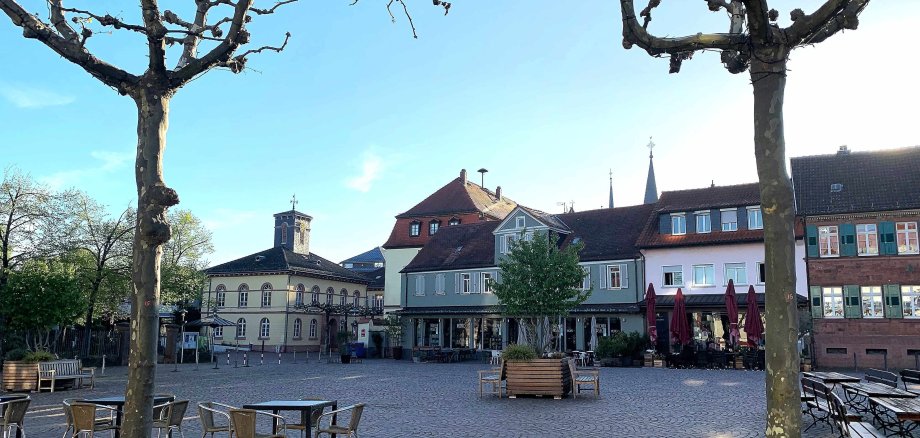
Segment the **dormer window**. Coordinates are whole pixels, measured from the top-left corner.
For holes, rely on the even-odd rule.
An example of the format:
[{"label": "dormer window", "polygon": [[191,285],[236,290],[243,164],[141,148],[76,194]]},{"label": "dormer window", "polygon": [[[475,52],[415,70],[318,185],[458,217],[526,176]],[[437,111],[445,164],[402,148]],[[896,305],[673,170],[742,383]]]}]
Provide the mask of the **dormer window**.
[{"label": "dormer window", "polygon": [[696,233],[711,233],[711,217],[709,211],[699,211],[695,213],[696,227]]},{"label": "dormer window", "polygon": [[526,218],[523,216],[519,216],[517,217],[516,218],[516,228],[524,228],[526,225]]},{"label": "dormer window", "polygon": [[454,217],[450,219],[448,223],[449,226],[459,225],[461,222],[459,218]]},{"label": "dormer window", "polygon": [[676,214],[671,214],[671,234],[676,235],[682,235],[686,234],[686,217],[684,213],[680,213]]},{"label": "dormer window", "polygon": [[410,224],[409,231],[409,235],[412,236],[419,236],[420,232],[420,223],[416,221],[415,221],[411,223]]},{"label": "dormer window", "polygon": [[721,230],[724,232],[733,232],[738,230],[737,209],[725,209],[721,211]]},{"label": "dormer window", "polygon": [[438,220],[432,220],[429,224],[429,235],[434,235],[438,230],[440,225],[440,221]]},{"label": "dormer window", "polygon": [[754,207],[747,207],[748,229],[754,230],[757,229],[763,229],[763,220],[761,208],[758,206]]}]

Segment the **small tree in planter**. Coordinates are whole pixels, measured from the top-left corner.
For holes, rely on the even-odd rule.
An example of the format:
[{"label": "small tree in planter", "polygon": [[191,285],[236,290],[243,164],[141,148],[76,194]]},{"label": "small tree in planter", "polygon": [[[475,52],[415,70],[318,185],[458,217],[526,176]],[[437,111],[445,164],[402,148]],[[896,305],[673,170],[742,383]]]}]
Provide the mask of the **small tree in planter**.
[{"label": "small tree in planter", "polygon": [[349,331],[339,331],[336,337],[338,345],[338,350],[340,354],[342,364],[350,363],[351,353],[351,343],[356,339],[353,333]]},{"label": "small tree in planter", "polygon": [[403,325],[402,318],[396,315],[390,314],[385,318],[384,323],[385,331],[388,336],[391,348],[391,352],[393,359],[399,360],[402,359],[402,345]]}]

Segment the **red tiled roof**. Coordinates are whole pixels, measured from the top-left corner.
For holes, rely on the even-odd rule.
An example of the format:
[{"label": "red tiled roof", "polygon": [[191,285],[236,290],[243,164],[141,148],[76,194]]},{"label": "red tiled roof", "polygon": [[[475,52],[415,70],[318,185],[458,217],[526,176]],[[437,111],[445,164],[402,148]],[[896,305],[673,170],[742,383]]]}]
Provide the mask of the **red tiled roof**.
[{"label": "red tiled roof", "polygon": [[459,213],[480,212],[493,219],[501,220],[516,207],[515,202],[503,196],[499,200],[495,193],[476,184],[468,181],[465,184],[459,176],[410,209],[395,217],[402,218],[425,216],[439,216]]},{"label": "red tiled roof", "polygon": [[719,186],[696,189],[669,191],[663,192],[656,206],[658,212],[669,212],[688,211],[717,208],[737,207],[755,205],[760,204],[760,194],[759,183],[744,184],[727,186]]}]

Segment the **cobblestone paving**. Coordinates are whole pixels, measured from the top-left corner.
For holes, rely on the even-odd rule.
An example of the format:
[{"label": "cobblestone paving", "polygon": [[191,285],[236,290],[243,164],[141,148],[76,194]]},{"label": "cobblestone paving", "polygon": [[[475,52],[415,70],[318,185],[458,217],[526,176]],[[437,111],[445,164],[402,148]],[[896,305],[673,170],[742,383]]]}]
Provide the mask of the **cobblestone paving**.
[{"label": "cobblestone paving", "polygon": [[[722,370],[681,370],[646,368],[601,368],[601,398],[589,396],[559,400],[535,398],[499,399],[494,396],[478,397],[477,370],[490,367],[482,363],[416,364],[405,361],[372,360],[350,365],[319,363],[314,358],[308,363],[300,362],[235,368],[222,364],[218,371],[206,366],[180,365],[178,373],[169,365],[159,366],[157,393],[175,393],[178,398],[192,400],[183,427],[186,437],[200,436],[200,425],[194,403],[210,400],[238,406],[250,402],[313,396],[337,400],[340,407],[359,402],[368,403],[360,427],[361,437],[536,437],[762,437],[765,423],[764,372],[758,371]],[[98,379],[96,388],[35,394],[26,425],[29,437],[60,437],[64,431],[64,419],[60,406],[63,398],[80,398],[123,394],[127,369],[108,368],[107,375]],[[826,428],[809,430],[808,437],[829,437],[834,435]]]}]

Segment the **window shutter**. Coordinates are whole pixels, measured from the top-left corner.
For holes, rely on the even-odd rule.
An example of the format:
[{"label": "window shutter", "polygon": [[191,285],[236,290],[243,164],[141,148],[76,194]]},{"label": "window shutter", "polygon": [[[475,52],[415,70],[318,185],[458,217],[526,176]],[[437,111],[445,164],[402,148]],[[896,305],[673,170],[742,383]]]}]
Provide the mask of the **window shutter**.
[{"label": "window shutter", "polygon": [[461,274],[457,273],[455,275],[455,293],[459,294],[460,292],[460,275]]},{"label": "window shutter", "polygon": [[842,256],[856,256],[857,254],[855,230],[855,225],[846,223],[839,226],[840,250]]},{"label": "window shutter", "polygon": [[714,210],[710,210],[710,229],[713,231],[721,231],[721,210],[717,209],[712,209]]},{"label": "window shutter", "polygon": [[669,214],[659,214],[659,234],[671,234],[671,220]]},{"label": "window shutter", "polygon": [[844,297],[844,314],[846,318],[861,318],[862,316],[860,293],[860,289],[858,285],[846,285],[843,287]]},{"label": "window shutter", "polygon": [[748,225],[748,211],[746,207],[742,207],[737,209],[738,230],[745,230],[749,229]]},{"label": "window shutter", "polygon": [[696,215],[691,212],[687,212],[685,217],[686,219],[686,230],[687,234],[692,234],[697,232],[696,227]]},{"label": "window shutter", "polygon": [[609,274],[609,270],[607,266],[603,264],[600,268],[601,273],[599,281],[600,281],[600,289],[607,289],[607,282]]},{"label": "window shutter", "polygon": [[821,292],[821,286],[811,286],[810,289],[810,294],[812,317],[815,318],[823,318],[823,312]]},{"label": "window shutter", "polygon": [[622,289],[628,288],[629,282],[629,276],[627,266],[627,264],[620,264],[621,286]]},{"label": "window shutter", "polygon": [[480,281],[481,273],[472,273],[471,276],[471,293],[479,293],[481,292],[480,287]]},{"label": "window shutter", "polygon": [[818,235],[817,226],[813,225],[806,225],[806,237],[807,253],[807,257],[811,257],[815,258],[819,256],[818,247]]},{"label": "window shutter", "polygon": [[881,222],[878,224],[879,242],[879,250],[881,255],[897,255],[897,246],[895,236],[895,224],[892,222]]},{"label": "window shutter", "polygon": [[885,316],[888,318],[903,318],[901,297],[900,292],[900,285],[894,284],[888,284],[883,286],[883,292],[885,303]]}]

